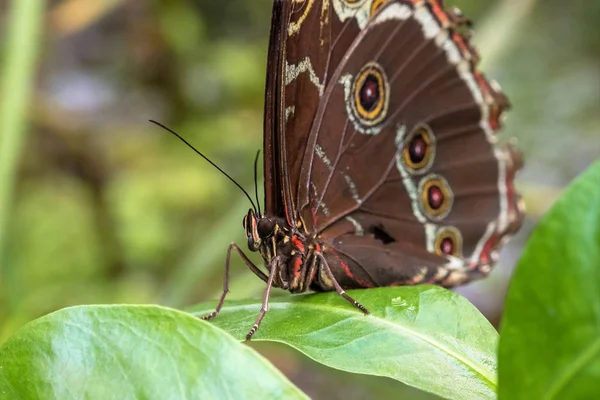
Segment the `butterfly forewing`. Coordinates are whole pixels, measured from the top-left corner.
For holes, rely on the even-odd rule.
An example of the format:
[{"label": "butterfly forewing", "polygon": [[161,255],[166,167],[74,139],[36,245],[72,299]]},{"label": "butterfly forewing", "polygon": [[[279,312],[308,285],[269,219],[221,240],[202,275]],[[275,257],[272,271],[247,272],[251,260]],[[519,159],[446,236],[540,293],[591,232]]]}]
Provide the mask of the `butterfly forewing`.
[{"label": "butterfly forewing", "polygon": [[[298,187],[308,183],[300,181],[300,169],[312,125],[323,94],[332,74],[361,30],[350,16],[362,12],[364,22],[368,14],[364,11],[371,6],[370,2],[344,2],[325,0],[300,1],[296,0],[276,0],[274,6],[267,77],[264,149],[265,153],[266,210],[274,215],[287,217],[287,222],[293,225],[297,218],[296,194]],[[341,20],[336,10],[343,11]]]}]

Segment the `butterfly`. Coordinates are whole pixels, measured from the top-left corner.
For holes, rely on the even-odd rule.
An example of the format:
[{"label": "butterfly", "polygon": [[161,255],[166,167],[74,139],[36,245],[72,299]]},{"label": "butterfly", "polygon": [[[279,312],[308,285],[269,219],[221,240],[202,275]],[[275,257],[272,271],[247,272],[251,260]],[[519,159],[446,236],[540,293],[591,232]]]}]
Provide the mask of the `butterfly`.
[{"label": "butterfly", "polygon": [[348,289],[430,283],[452,288],[486,275],[497,260],[499,249],[521,225],[525,209],[512,181],[522,162],[518,151],[510,144],[499,146],[495,135],[509,102],[496,83],[488,80],[477,69],[479,56],[468,38],[469,21],[456,9],[446,11],[441,0],[274,0],[266,79],[264,138],[265,211],[254,205],[242,219],[250,251],[261,253],[266,268],[256,267],[236,244],[231,244],[226,254],[225,287],[214,312],[202,318],[211,319],[219,313],[228,290],[230,252],[236,252],[254,274],[267,283],[261,310],[246,339],[253,337],[267,311],[270,291],[273,286],[297,293],[308,291],[335,291],[367,315],[369,311],[346,293]]}]

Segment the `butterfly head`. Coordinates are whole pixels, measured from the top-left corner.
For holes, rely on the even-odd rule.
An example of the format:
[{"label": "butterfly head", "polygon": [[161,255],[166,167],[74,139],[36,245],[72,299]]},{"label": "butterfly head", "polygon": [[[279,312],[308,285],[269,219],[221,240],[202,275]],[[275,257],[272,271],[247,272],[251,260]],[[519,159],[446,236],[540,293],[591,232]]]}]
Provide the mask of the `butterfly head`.
[{"label": "butterfly head", "polygon": [[258,251],[264,241],[269,239],[276,232],[276,222],[266,217],[260,216],[252,209],[250,209],[243,219],[243,226],[246,232],[249,250],[254,251]]}]

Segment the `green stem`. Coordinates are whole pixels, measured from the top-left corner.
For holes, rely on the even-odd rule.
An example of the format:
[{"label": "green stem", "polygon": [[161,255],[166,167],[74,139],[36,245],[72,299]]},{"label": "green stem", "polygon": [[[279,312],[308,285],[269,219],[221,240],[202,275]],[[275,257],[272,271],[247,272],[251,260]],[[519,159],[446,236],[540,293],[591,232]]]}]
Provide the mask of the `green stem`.
[{"label": "green stem", "polygon": [[41,0],[13,0],[9,8],[10,16],[5,37],[7,38],[4,57],[5,62],[0,77],[0,93],[3,97],[0,103],[0,266],[4,265],[6,260],[5,252],[7,235],[17,171],[24,141],[27,125],[26,115],[32,87],[37,57],[40,32],[42,26],[45,1]]}]

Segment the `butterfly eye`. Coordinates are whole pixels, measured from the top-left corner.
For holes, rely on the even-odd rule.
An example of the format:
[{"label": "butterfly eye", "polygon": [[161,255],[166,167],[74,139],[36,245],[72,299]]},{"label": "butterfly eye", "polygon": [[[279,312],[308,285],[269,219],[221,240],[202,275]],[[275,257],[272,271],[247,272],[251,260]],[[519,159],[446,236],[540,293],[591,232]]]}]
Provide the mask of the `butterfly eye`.
[{"label": "butterfly eye", "polygon": [[429,127],[425,125],[422,125],[413,131],[413,133],[406,139],[402,159],[403,163],[410,172],[415,173],[423,173],[430,167],[433,162],[435,154],[435,139]]},{"label": "butterfly eye", "polygon": [[431,174],[421,180],[419,187],[421,209],[428,218],[435,220],[440,220],[446,217],[450,211],[453,203],[453,193],[447,181],[439,175]]},{"label": "butterfly eye", "polygon": [[354,94],[351,101],[352,105],[352,110],[357,118],[363,125],[372,126],[381,122],[387,113],[387,108],[389,100],[389,91],[386,77],[382,67],[378,64],[374,62],[370,62],[363,67],[356,77],[353,83],[352,90]]},{"label": "butterfly eye", "polygon": [[275,223],[267,218],[262,219],[258,221],[257,229],[258,235],[262,238],[266,238],[270,237],[273,233],[275,227]]},{"label": "butterfly eye", "polygon": [[435,243],[434,247],[435,251],[438,255],[450,255],[458,257],[462,257],[462,236],[457,228],[451,227],[444,227],[439,229],[436,233]]}]

